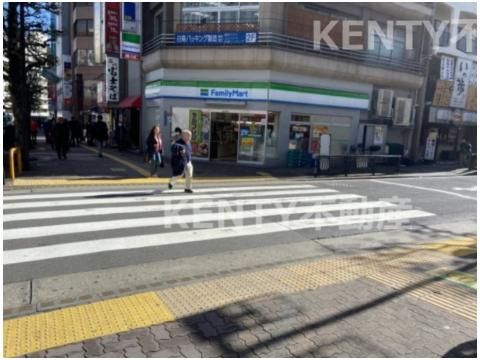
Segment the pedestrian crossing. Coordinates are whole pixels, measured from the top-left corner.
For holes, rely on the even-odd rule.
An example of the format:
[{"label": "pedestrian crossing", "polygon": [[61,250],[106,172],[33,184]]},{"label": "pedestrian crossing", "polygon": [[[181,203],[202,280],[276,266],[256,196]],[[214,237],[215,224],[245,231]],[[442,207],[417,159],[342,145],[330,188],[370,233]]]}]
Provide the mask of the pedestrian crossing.
[{"label": "pedestrian crossing", "polygon": [[59,267],[58,271],[76,272],[84,269],[73,264],[89,264],[89,269],[103,266],[91,260],[104,256],[113,265],[118,254],[118,259],[137,259],[140,264],[147,254],[149,261],[154,261],[157,255],[166,256],[171,246],[199,246],[210,242],[219,241],[226,245],[267,236],[279,238],[292,231],[311,230],[321,233],[326,230],[348,225],[394,221],[405,221],[434,215],[421,210],[400,208],[394,203],[383,200],[369,200],[365,196],[307,184],[281,184],[264,186],[207,187],[196,189],[194,194],[186,194],[179,190],[155,191],[151,190],[85,191],[62,193],[37,193],[14,195],[4,195],[3,237],[4,241],[4,270],[8,275],[9,269],[31,276],[41,276],[42,270],[50,275],[55,273],[58,263],[71,264],[71,268]]}]

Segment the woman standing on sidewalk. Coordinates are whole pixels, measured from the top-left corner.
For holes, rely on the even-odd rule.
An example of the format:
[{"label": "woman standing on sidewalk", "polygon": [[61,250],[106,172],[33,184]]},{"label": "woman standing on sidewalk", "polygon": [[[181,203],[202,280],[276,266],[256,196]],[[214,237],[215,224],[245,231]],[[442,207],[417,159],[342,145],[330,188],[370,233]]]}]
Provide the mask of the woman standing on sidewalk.
[{"label": "woman standing on sidewalk", "polygon": [[158,167],[164,167],[163,156],[163,146],[161,137],[160,126],[154,126],[151,130],[148,137],[147,142],[147,148],[149,160],[151,164],[151,176],[157,173]]}]

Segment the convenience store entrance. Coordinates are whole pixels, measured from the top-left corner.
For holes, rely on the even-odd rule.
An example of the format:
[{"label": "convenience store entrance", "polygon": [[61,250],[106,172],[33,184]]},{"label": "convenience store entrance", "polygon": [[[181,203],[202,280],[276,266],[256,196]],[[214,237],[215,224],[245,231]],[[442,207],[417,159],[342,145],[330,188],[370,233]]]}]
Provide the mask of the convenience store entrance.
[{"label": "convenience store entrance", "polygon": [[276,146],[276,117],[272,112],[268,135],[266,134],[268,113],[259,111],[235,111],[207,109],[173,108],[172,113],[171,132],[176,127],[183,129],[190,129],[192,133],[192,156],[196,159],[229,161],[248,164],[263,164],[265,160],[267,139],[271,148]]},{"label": "convenience store entrance", "polygon": [[238,124],[239,114],[233,113],[225,113],[211,112],[211,126],[210,159],[214,160],[217,159],[219,160],[236,161],[237,159],[238,129]]}]

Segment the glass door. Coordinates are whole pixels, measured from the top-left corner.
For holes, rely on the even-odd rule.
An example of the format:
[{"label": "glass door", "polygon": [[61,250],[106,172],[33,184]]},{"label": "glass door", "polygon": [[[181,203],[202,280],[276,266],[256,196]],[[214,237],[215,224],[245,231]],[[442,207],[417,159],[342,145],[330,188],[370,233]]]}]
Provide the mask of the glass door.
[{"label": "glass door", "polygon": [[241,113],[239,117],[238,155],[237,158],[239,163],[254,163],[259,164],[264,163],[266,142],[266,127],[267,113]]}]

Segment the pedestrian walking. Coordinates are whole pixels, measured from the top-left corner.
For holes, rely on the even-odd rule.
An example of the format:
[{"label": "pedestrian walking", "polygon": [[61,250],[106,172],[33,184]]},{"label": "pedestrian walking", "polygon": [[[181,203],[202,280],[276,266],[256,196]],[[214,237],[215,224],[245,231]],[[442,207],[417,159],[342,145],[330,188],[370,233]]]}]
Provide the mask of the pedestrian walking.
[{"label": "pedestrian walking", "polygon": [[31,118],[30,127],[30,138],[31,136],[30,143],[31,147],[33,147],[37,144],[38,126],[39,128],[38,123],[36,120],[32,119]]},{"label": "pedestrian walking", "polygon": [[103,150],[105,143],[108,139],[109,138],[108,133],[108,128],[106,124],[103,120],[103,119],[102,115],[98,115],[98,120],[96,124],[94,134],[95,132],[95,139],[97,144],[98,154],[99,157],[103,157]]},{"label": "pedestrian walking", "polygon": [[193,166],[191,160],[192,153],[191,142],[192,134],[190,130],[182,130],[182,137],[173,144],[171,148],[172,158],[171,162],[172,164],[172,177],[168,184],[168,188],[172,189],[179,177],[185,176],[185,193],[193,193],[192,186],[193,170]]},{"label": "pedestrian walking", "polygon": [[180,138],[181,140],[182,134],[182,129],[178,127],[176,127],[172,136],[172,137],[171,141],[172,145],[176,143]]},{"label": "pedestrian walking", "polygon": [[87,144],[88,146],[92,146],[94,145],[95,131],[95,126],[92,122],[89,118],[86,129]]},{"label": "pedestrian walking", "polygon": [[125,126],[123,123],[123,121],[119,121],[118,125],[115,131],[115,136],[116,142],[118,146],[118,150],[121,152],[122,151],[126,148],[126,135],[127,131]]},{"label": "pedestrian walking", "polygon": [[82,127],[79,120],[74,118],[73,118],[71,122],[72,144],[74,145],[78,145],[82,142],[83,138],[83,132]]},{"label": "pedestrian walking", "polygon": [[147,148],[149,161],[151,165],[151,176],[154,176],[157,172],[159,167],[163,167],[164,162],[163,161],[163,147],[160,128],[159,126],[154,126],[151,130],[148,137],[147,142]]},{"label": "pedestrian walking", "polygon": [[58,120],[53,129],[55,146],[57,153],[58,159],[67,159],[66,155],[68,151],[70,134],[69,133],[69,127],[64,121],[63,117],[59,117]]},{"label": "pedestrian walking", "polygon": [[460,164],[463,166],[468,166],[470,162],[472,155],[472,144],[469,142],[464,138],[460,144]]}]

